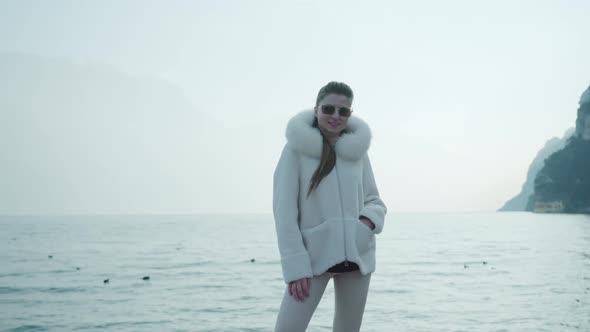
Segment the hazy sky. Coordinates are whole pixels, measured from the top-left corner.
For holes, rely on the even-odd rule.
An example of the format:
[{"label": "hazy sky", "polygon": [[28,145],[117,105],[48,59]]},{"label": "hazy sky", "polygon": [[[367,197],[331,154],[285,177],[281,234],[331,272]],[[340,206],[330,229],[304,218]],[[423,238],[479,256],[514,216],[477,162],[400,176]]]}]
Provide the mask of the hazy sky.
[{"label": "hazy sky", "polygon": [[[0,204],[0,213],[139,212],[271,212],[271,174],[284,142],[284,130],[287,120],[302,108],[312,107],[320,87],[332,80],[347,82],[355,91],[354,114],[369,122],[374,134],[370,155],[381,194],[391,211],[493,211],[521,190],[529,164],[545,142],[574,126],[579,97],[590,83],[590,1],[198,1],[0,1],[0,52],[17,52],[87,64],[106,64],[127,75],[160,79],[180,88],[204,121],[211,121],[219,135],[208,144],[224,146],[223,155],[236,151],[231,164],[209,169],[205,179],[193,181],[200,168],[174,168],[180,188],[119,206],[87,203],[106,199],[99,194],[88,196],[83,211],[72,205],[44,207],[38,202],[19,202],[19,208]],[[18,179],[28,174],[16,171],[6,176],[13,179],[11,193],[34,189],[18,188]],[[159,180],[145,176],[146,188]],[[204,155],[195,150],[194,163]]]}]

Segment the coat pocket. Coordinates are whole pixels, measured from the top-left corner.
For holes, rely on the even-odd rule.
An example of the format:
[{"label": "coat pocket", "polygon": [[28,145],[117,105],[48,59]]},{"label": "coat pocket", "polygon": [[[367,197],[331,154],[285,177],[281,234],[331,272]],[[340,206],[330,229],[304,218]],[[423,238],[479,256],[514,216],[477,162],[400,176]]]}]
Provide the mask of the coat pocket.
[{"label": "coat pocket", "polygon": [[363,254],[375,246],[375,236],[370,228],[357,218],[356,223],[356,244],[359,254]]},{"label": "coat pocket", "polygon": [[332,260],[332,257],[336,257],[342,255],[344,250],[343,235],[343,231],[340,219],[328,219],[321,224],[301,231],[304,244],[309,254],[312,261],[312,266],[320,262],[324,262]]}]

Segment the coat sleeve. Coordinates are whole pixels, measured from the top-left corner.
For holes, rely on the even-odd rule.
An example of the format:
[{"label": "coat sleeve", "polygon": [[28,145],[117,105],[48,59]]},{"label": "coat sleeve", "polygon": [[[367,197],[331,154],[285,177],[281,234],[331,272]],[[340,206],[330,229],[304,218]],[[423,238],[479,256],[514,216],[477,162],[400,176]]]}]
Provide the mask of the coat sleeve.
[{"label": "coat sleeve", "polygon": [[368,155],[365,155],[363,165],[363,180],[364,202],[364,206],[361,210],[360,215],[368,218],[375,224],[374,233],[378,234],[382,232],[384,225],[384,219],[387,212],[387,207],[381,199],[376,185],[372,168]]},{"label": "coat sleeve", "polygon": [[291,149],[288,145],[285,145],[282,152],[274,173],[273,180],[273,211],[283,276],[285,283],[306,277],[313,277],[310,258],[306,248],[304,245],[298,222],[299,214],[299,207],[298,203],[299,193],[299,167],[296,152]]}]

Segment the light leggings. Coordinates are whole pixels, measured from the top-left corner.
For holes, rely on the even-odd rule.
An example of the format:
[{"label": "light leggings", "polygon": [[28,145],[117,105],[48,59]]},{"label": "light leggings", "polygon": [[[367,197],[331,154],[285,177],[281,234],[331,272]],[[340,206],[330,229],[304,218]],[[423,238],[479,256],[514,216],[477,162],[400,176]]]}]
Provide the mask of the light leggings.
[{"label": "light leggings", "polygon": [[300,332],[305,331],[317,306],[321,299],[329,280],[333,277],[335,290],[335,311],[333,323],[333,331],[338,332],[359,331],[361,324],[367,297],[371,274],[361,275],[360,270],[338,273],[325,272],[321,275],[311,278],[311,284],[308,297],[305,297],[304,302],[298,302],[289,294],[288,285],[286,285],[275,327],[275,332]]}]

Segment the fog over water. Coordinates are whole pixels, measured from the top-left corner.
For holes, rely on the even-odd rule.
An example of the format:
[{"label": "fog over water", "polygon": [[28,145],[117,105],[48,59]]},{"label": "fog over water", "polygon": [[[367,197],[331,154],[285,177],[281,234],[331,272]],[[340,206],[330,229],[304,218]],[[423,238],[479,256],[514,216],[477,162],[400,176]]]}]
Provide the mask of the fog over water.
[{"label": "fog over water", "polygon": [[173,213],[268,213],[271,209],[271,176],[284,141],[285,122],[298,111],[313,106],[319,88],[331,80],[344,81],[355,90],[354,114],[369,122],[374,136],[370,154],[381,195],[393,211],[494,211],[519,192],[534,156],[551,137],[559,137],[574,125],[579,95],[589,86],[590,45],[587,41],[589,1],[534,1],[479,3],[464,1],[370,2],[303,1],[296,3],[218,1],[212,2],[156,2],[130,1],[70,2],[2,1],[0,7],[0,137],[2,184],[0,188],[0,214]]}]

